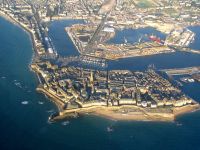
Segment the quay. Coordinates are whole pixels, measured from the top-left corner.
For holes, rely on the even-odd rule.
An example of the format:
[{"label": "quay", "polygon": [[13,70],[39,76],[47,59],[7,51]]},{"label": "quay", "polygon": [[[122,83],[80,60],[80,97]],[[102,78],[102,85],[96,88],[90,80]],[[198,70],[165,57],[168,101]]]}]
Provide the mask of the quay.
[{"label": "quay", "polygon": [[198,73],[200,73],[200,66],[196,67],[191,67],[181,68],[167,69],[160,70],[160,71],[165,72],[170,75],[190,75]]},{"label": "quay", "polygon": [[[122,58],[136,57],[141,56],[146,56],[159,54],[164,53],[170,53],[175,52],[175,51],[167,46],[157,42],[151,41],[138,43],[136,44],[125,43],[121,44],[109,44],[105,42],[101,42],[97,40],[97,36],[102,29],[98,28],[102,28],[102,24],[95,30],[92,28],[88,28],[89,24],[88,26],[79,24],[78,25],[74,25],[70,27],[66,27],[65,30],[76,48],[80,54],[93,57],[99,58],[103,58],[109,60],[114,60]],[[104,33],[105,35],[101,38],[99,39],[104,39],[104,41],[108,40],[115,35],[115,31],[111,31]]]},{"label": "quay", "polygon": [[196,54],[200,54],[200,50],[192,49],[188,47],[172,46],[169,46],[170,48],[176,51],[183,52],[192,53]]},{"label": "quay", "polygon": [[188,48],[183,48],[179,51],[182,51],[196,54],[200,54],[200,50],[196,50]]}]

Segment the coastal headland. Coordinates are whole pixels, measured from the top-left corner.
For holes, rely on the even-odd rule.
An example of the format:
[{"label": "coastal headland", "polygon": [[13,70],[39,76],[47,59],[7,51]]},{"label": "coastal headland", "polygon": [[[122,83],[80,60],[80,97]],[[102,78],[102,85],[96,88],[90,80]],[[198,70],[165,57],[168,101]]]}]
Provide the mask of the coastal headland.
[{"label": "coastal headland", "polygon": [[37,88],[37,91],[42,93],[46,95],[56,104],[60,112],[54,117],[49,119],[52,121],[62,120],[62,119],[78,117],[76,116],[81,115],[88,115],[88,114],[100,116],[113,120],[121,120],[132,121],[130,120],[137,121],[175,121],[177,117],[186,113],[190,113],[196,111],[200,109],[200,105],[197,103],[192,104],[174,108],[170,107],[155,109],[144,108],[132,105],[115,106],[110,107],[104,106],[94,106],[83,108],[79,108],[67,110],[63,110],[64,103],[57,97],[54,96],[49,93],[41,88]]},{"label": "coastal headland", "polygon": [[200,108],[199,104],[191,98],[187,96],[179,89],[173,85],[166,79],[153,70],[148,70],[143,72],[124,70],[120,70],[100,71],[75,67],[59,67],[47,61],[48,62],[38,62],[31,65],[32,70],[36,72],[41,80],[42,81],[36,90],[51,98],[53,102],[55,102],[59,109],[59,112],[51,117],[50,120],[58,120],[67,117],[72,117],[88,113],[103,116],[107,118],[118,120],[123,120],[168,121],[174,121],[178,115],[194,111]]},{"label": "coastal headland", "polygon": [[67,110],[63,110],[64,104],[62,100],[46,91],[42,88],[38,87],[37,90],[40,93],[42,93],[46,95],[56,104],[59,109],[59,113],[54,117],[49,119],[52,121],[60,120],[68,118],[73,118],[78,116],[79,115],[88,115],[88,114],[100,116],[110,119],[115,120],[124,120],[145,121],[175,121],[176,117],[182,115],[186,113],[190,113],[196,111],[200,109],[200,105],[197,103],[195,103],[188,105],[180,107],[172,108],[174,107],[169,107],[157,109],[152,109],[144,108],[133,105],[127,105],[111,107],[103,106],[95,106],[83,108],[79,108]]},{"label": "coastal headland", "polygon": [[67,110],[63,110],[64,104],[62,100],[46,91],[42,88],[37,88],[37,91],[46,95],[56,104],[59,109],[59,113],[49,120],[53,121],[62,120],[62,119],[78,117],[76,116],[81,115],[89,115],[87,114],[100,116],[113,120],[140,121],[175,121],[177,117],[186,113],[189,113],[200,110],[200,104],[195,102],[195,103],[179,107],[173,108],[175,107],[168,107],[156,109],[152,109],[140,107],[133,105],[111,106],[112,107],[102,106],[94,106],[83,108],[78,108]]}]

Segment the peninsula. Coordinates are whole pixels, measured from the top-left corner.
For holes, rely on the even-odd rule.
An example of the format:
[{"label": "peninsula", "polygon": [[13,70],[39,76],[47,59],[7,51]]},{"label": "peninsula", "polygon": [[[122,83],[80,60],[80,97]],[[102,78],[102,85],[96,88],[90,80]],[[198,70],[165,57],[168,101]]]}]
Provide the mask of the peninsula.
[{"label": "peninsula", "polygon": [[144,72],[131,71],[127,70],[119,70],[103,71],[74,67],[70,66],[60,67],[47,61],[45,62],[36,62],[31,65],[32,70],[38,74],[41,82],[37,89],[37,90],[52,98],[59,108],[59,115],[52,118],[55,119],[61,118],[64,116],[73,116],[76,114],[88,113],[90,112],[114,119],[154,120],[175,120],[176,115],[195,110],[199,108],[199,104],[187,96],[180,90],[174,86],[167,80],[153,70],[151,69]]},{"label": "peninsula", "polygon": [[[129,57],[143,56],[180,51],[184,51],[199,54],[199,50],[191,50],[188,46],[195,39],[195,34],[187,28],[190,25],[198,25],[200,22],[198,18],[200,13],[199,4],[196,2],[192,3],[180,1],[173,1],[174,5],[169,5],[168,0],[163,0],[159,2],[148,0],[148,5],[143,5],[139,0],[132,3],[129,0],[122,4],[121,1],[109,0],[104,3],[100,0],[91,1],[93,0],[58,1],[48,1],[49,6],[41,1],[33,1],[23,0],[15,1],[8,0],[1,3],[0,14],[13,22],[17,24],[30,33],[35,51],[33,61],[29,68],[37,74],[40,83],[36,90],[46,95],[58,106],[58,113],[52,115],[49,120],[55,120],[73,116],[80,114],[91,113],[118,120],[140,120],[163,121],[173,121],[178,115],[199,109],[199,103],[186,95],[177,86],[170,82],[168,78],[164,77],[162,72],[150,68],[143,72],[128,70],[108,70],[105,64],[106,60],[110,59],[112,60]],[[59,55],[54,47],[51,39],[48,35],[48,22],[54,19],[83,19],[87,24],[77,24],[65,29],[81,56],[63,58]],[[149,41],[143,41],[139,40],[137,44],[131,44],[127,42],[120,44],[108,44],[107,41],[116,35],[115,32],[124,28],[145,28],[143,27],[154,27],[168,35],[165,40],[163,40],[153,35],[147,35]],[[97,64],[101,64],[104,68],[103,70],[92,69],[70,65],[65,62],[73,59],[77,59],[81,62],[85,61]],[[199,79],[199,72],[195,73],[194,78]],[[187,16],[183,10],[189,11],[191,15]],[[184,14],[176,16],[180,12]],[[162,26],[166,24],[166,29]]]}]

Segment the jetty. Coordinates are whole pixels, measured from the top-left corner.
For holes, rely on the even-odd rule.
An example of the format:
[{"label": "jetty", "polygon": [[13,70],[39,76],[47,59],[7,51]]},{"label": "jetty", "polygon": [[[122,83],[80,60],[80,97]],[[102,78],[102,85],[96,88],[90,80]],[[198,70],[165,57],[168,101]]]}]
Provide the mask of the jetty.
[{"label": "jetty", "polygon": [[181,68],[167,69],[160,70],[160,71],[165,72],[170,75],[190,75],[198,73],[200,73],[200,66],[196,66],[198,67],[191,67]]}]

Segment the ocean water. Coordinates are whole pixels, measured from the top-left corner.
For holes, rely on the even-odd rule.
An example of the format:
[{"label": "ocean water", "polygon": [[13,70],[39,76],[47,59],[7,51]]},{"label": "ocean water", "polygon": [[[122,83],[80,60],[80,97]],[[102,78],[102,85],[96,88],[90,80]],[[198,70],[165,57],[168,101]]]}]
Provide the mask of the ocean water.
[{"label": "ocean water", "polygon": [[[36,92],[35,89],[38,83],[35,75],[29,70],[28,66],[31,61],[33,53],[31,42],[28,34],[18,27],[1,18],[0,19],[0,104],[0,111],[1,115],[0,130],[0,150],[40,150],[44,149],[51,150],[66,150],[70,149],[77,150],[132,150],[137,149],[144,150],[148,149],[165,150],[196,150],[200,149],[199,141],[200,137],[200,111],[191,113],[178,117],[176,122],[148,122],[126,121],[118,121],[110,120],[100,117],[89,115],[83,116],[77,119],[70,120],[69,124],[64,127],[63,121],[50,124],[47,120],[50,113],[56,109],[55,105],[47,99],[43,95]],[[199,56],[191,54],[179,53],[175,56],[173,55],[167,56],[156,56],[140,59],[133,59],[126,63],[124,59],[117,62],[126,66],[131,69],[137,68],[142,69],[145,64],[156,62],[162,68],[181,66],[199,64]],[[56,48],[64,55],[73,55],[77,53],[70,40],[66,38],[67,36],[62,28],[67,25],[67,21],[53,22],[50,28],[51,36]],[[197,90],[191,94],[199,100],[199,87],[195,88],[195,84],[191,86]],[[114,132],[107,132],[107,126],[113,126]],[[121,68],[113,63],[113,68]],[[172,60],[162,60],[169,57]],[[44,102],[43,106],[37,102]],[[164,63],[172,61],[169,65]],[[25,101],[29,103],[21,104]],[[189,90],[186,86],[185,90]],[[146,63],[142,64],[143,60]],[[68,45],[72,47],[66,47]]]}]

